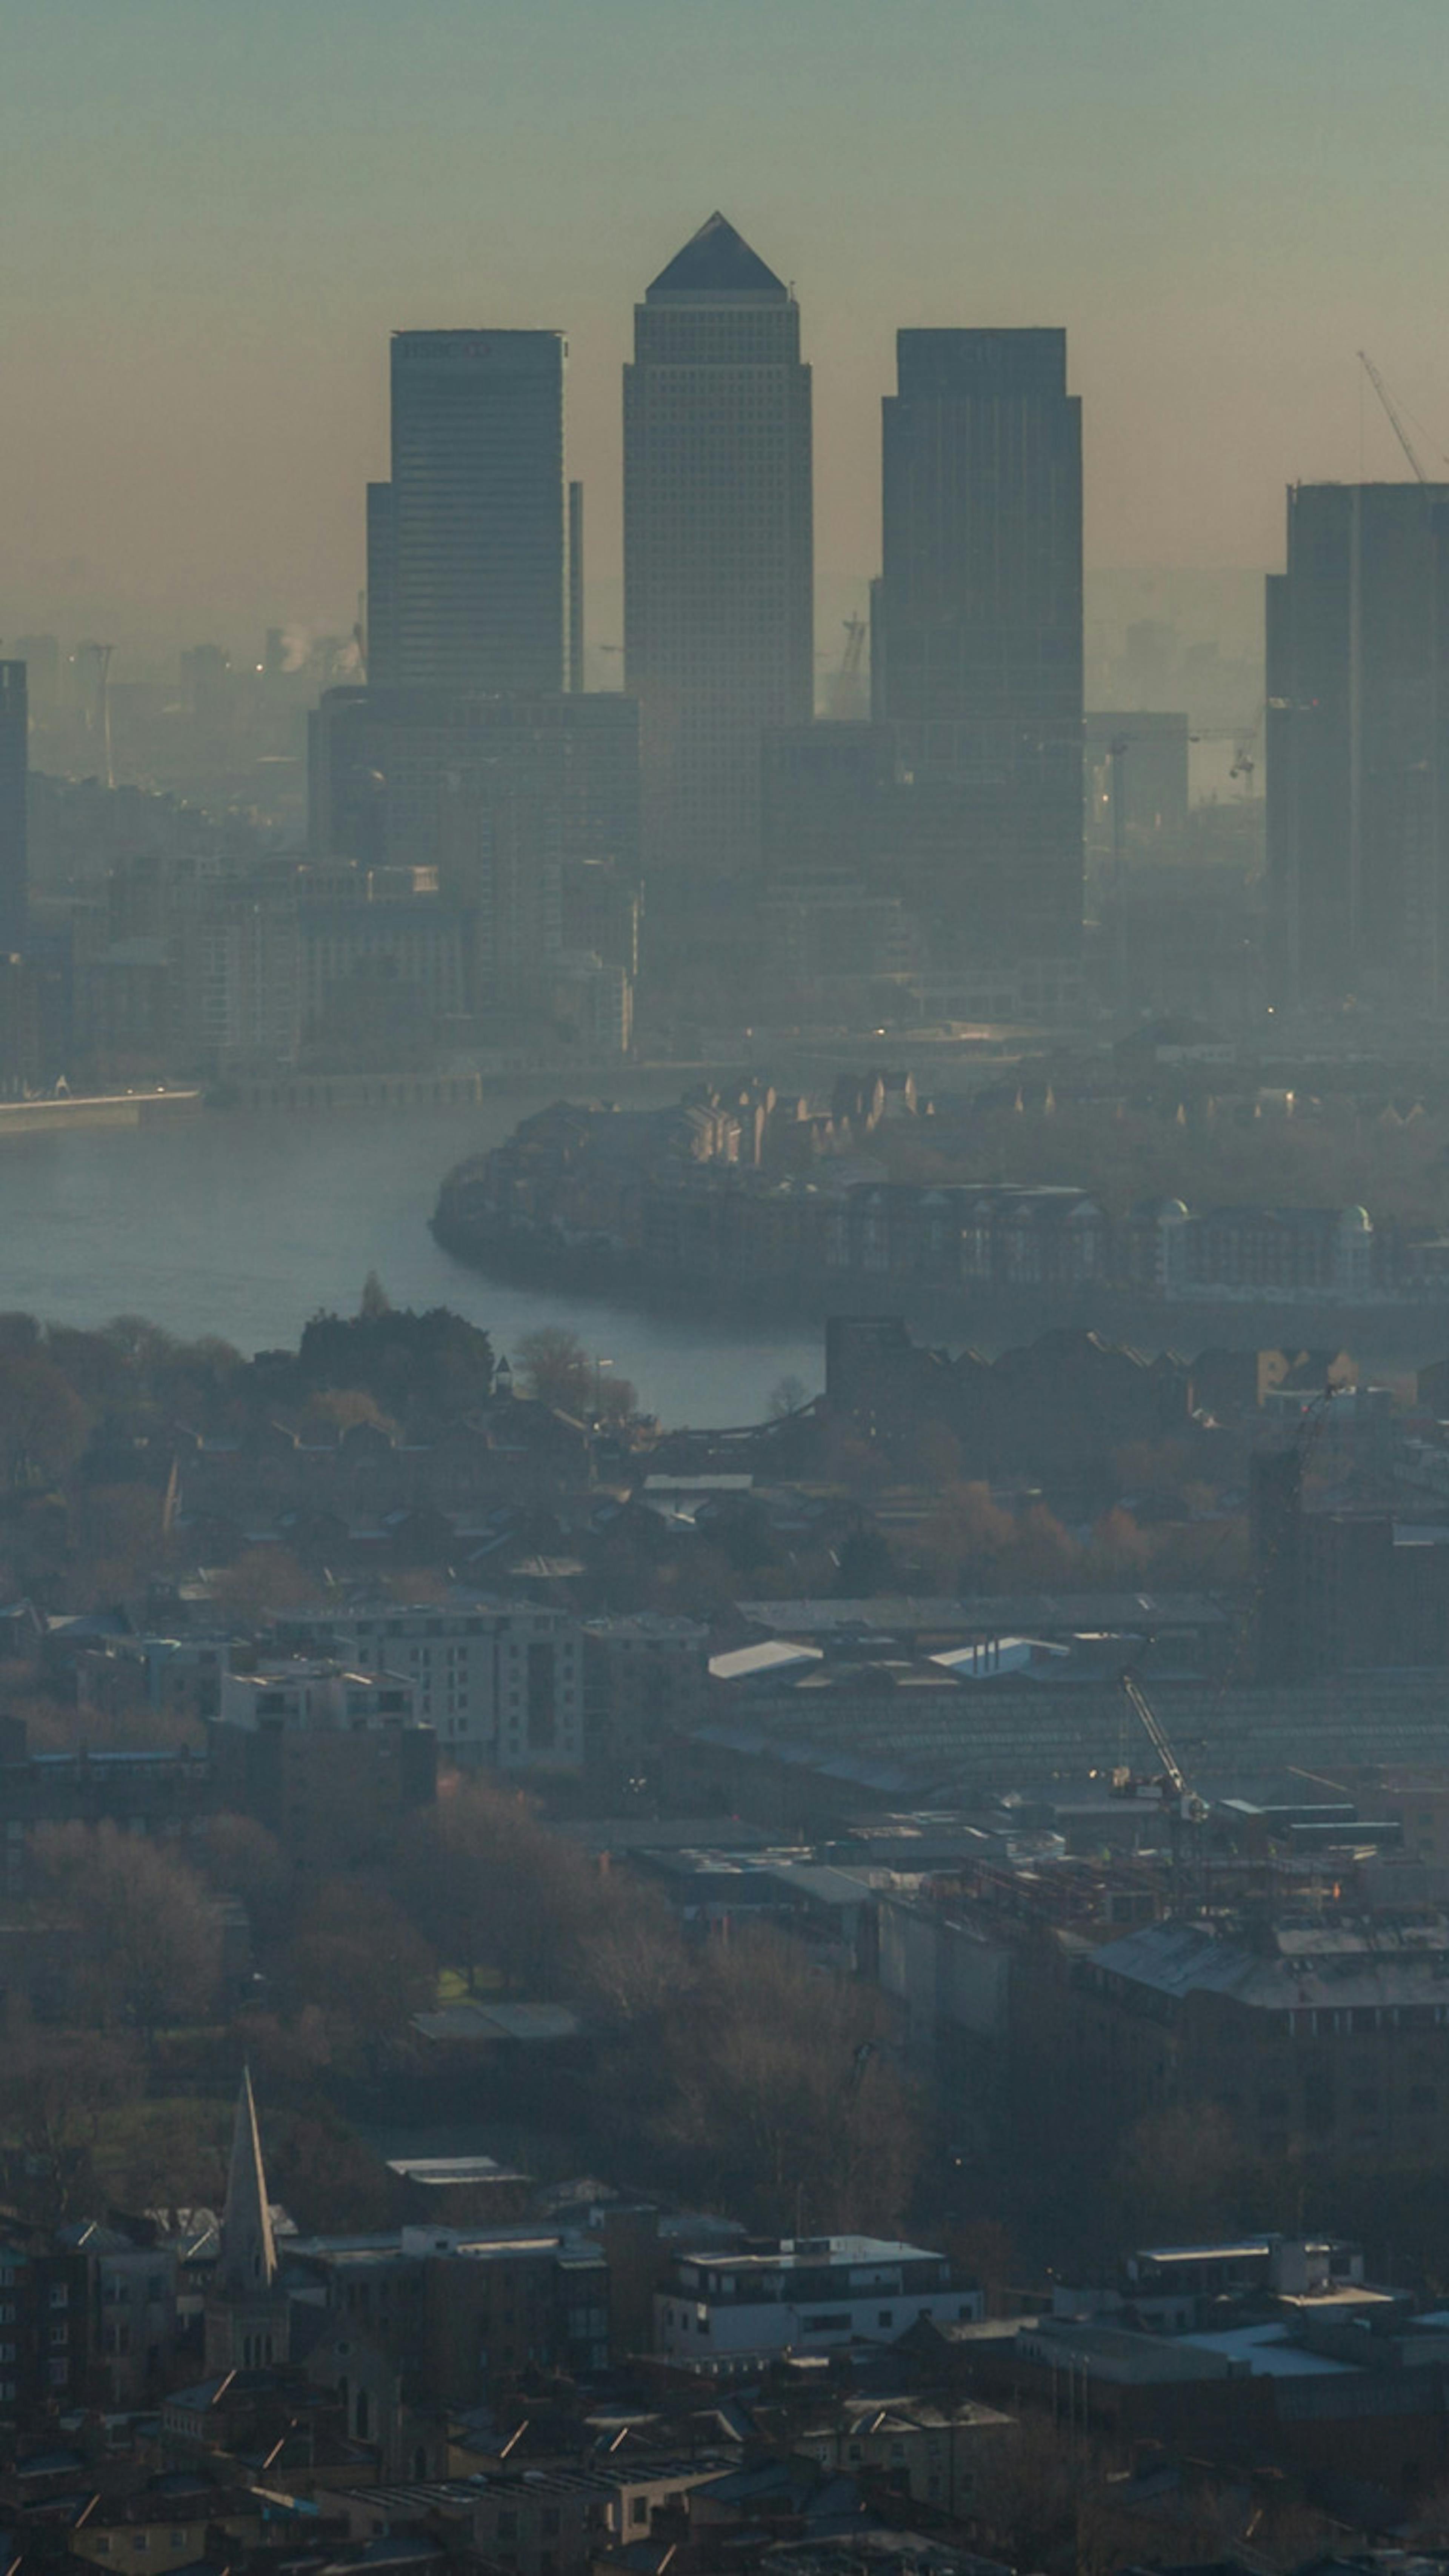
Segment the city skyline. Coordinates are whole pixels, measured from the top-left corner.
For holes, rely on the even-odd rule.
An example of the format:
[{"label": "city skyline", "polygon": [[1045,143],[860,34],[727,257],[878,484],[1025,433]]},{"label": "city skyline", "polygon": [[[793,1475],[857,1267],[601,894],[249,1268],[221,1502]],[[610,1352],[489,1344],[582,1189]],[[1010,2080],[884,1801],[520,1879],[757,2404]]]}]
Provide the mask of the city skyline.
[{"label": "city skyline", "polygon": [[[898,326],[1067,327],[1087,416],[1087,563],[1276,564],[1285,482],[1403,475],[1389,426],[1364,398],[1353,351],[1369,345],[1405,403],[1449,437],[1449,366],[1427,342],[1443,93],[1421,0],[1398,0],[1367,23],[1336,0],[1278,11],[1096,8],[905,5],[885,24],[854,4],[830,13],[830,81],[817,78],[826,22],[807,0],[768,16],[750,0],[724,24],[695,25],[642,0],[602,28],[570,0],[547,13],[557,45],[532,42],[513,0],[487,14],[442,0],[401,27],[371,1],[249,12],[245,34],[218,9],[139,0],[122,25],[90,0],[63,0],[25,39],[0,109],[0,143],[26,253],[9,280],[10,356],[0,462],[17,503],[0,559],[13,624],[163,637],[284,618],[345,627],[362,576],[356,491],[386,468],[384,336],[420,327],[561,328],[570,335],[574,467],[590,492],[590,573],[606,601],[619,564],[619,376],[637,284],[718,203],[798,287],[816,381],[820,588],[867,577],[878,562],[875,427]],[[655,117],[648,157],[625,153],[626,108]],[[548,115],[560,46],[571,63],[565,109]]]}]

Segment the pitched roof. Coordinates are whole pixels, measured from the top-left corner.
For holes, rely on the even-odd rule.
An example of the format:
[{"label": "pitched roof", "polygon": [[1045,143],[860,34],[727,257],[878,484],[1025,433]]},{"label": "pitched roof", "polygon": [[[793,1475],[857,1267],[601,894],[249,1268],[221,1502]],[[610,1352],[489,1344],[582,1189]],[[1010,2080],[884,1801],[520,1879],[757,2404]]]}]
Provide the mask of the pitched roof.
[{"label": "pitched roof", "polygon": [[763,295],[784,299],[789,291],[721,213],[715,210],[647,288],[646,301],[661,295],[688,295],[718,293]]}]

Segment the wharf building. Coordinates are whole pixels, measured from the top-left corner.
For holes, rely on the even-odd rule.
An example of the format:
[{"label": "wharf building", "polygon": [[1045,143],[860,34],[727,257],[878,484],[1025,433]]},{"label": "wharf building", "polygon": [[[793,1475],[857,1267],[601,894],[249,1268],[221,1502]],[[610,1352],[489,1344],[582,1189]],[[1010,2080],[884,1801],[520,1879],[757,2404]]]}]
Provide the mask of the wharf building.
[{"label": "wharf building", "polygon": [[872,718],[892,727],[900,795],[892,813],[891,882],[931,920],[933,939],[950,952],[1071,957],[1080,942],[1083,864],[1083,663],[1081,401],[1067,391],[1066,333],[1058,329],[922,329],[897,334],[898,391],[883,401],[883,569],[872,600]]},{"label": "wharf building", "polygon": [[1449,484],[1299,485],[1288,493],[1286,570],[1267,581],[1267,803],[1270,991],[1280,1007],[1334,1005],[1351,995],[1440,1008],[1449,970]]},{"label": "wharf building", "polygon": [[641,711],[646,865],[671,900],[752,871],[758,860],[762,728],[809,721],[813,707],[811,375],[800,356],[800,315],[793,294],[720,213],[715,213],[655,278],[635,312],[634,356],[624,372],[625,670]]}]

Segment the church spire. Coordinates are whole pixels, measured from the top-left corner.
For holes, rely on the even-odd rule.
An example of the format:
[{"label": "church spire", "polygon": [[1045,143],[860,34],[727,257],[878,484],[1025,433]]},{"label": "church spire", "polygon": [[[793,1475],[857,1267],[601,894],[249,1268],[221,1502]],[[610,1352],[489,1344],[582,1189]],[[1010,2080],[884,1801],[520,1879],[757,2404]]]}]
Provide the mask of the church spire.
[{"label": "church spire", "polygon": [[255,2106],[249,2068],[244,2065],[240,2084],[220,2236],[219,2285],[234,2298],[270,2291],[277,2279],[277,2259]]}]

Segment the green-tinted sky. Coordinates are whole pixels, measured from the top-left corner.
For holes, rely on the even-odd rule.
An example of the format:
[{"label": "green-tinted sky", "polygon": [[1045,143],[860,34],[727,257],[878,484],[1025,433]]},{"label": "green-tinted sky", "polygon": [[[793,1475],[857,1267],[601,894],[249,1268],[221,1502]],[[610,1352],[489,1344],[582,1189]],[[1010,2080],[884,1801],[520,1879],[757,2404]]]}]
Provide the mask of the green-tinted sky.
[{"label": "green-tinted sky", "polygon": [[1441,448],[1449,448],[1449,363],[1442,310],[1449,213],[1449,8],[1444,0],[44,0],[0,0],[0,635],[36,621],[245,640],[264,621],[342,621],[361,573],[361,484],[385,468],[385,335],[403,324],[560,324],[571,336],[571,461],[589,485],[592,572],[617,566],[618,380],[635,293],[716,203],[798,287],[816,380],[817,547],[825,579],[874,567],[879,401],[899,323],[1065,323],[1087,415],[1089,561],[1252,564],[1276,558],[1285,481],[1369,473],[1404,470],[1382,415],[1363,408],[1354,351],[1365,344]]}]

